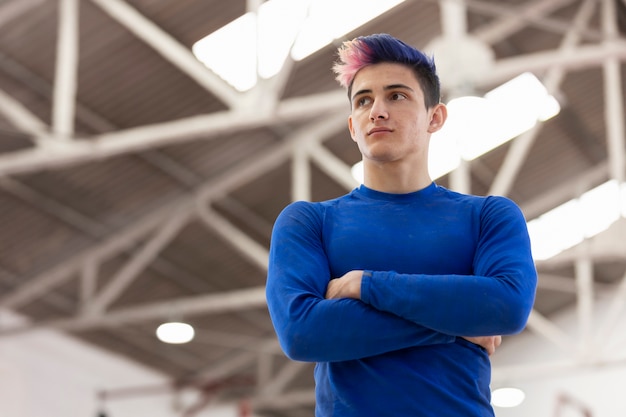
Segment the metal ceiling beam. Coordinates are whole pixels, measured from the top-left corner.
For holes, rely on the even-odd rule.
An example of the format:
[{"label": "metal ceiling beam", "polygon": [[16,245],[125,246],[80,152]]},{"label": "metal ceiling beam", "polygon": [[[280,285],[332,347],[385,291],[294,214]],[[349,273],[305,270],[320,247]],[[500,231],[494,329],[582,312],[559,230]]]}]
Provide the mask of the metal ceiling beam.
[{"label": "metal ceiling beam", "polygon": [[51,289],[66,282],[79,272],[86,262],[101,261],[127,248],[145,236],[149,232],[162,224],[165,219],[179,211],[183,204],[188,204],[188,201],[177,200],[163,205],[127,227],[117,232],[102,242],[77,254],[55,266],[50,268],[25,282],[12,292],[0,298],[0,306],[4,308],[13,309],[18,307],[38,298]]},{"label": "metal ceiling beam", "polygon": [[[502,195],[508,195],[518,174],[522,167],[523,163],[526,159],[536,138],[540,132],[543,124],[538,122],[533,128],[514,139],[498,172],[489,190],[489,194]],[[595,7],[595,0],[585,0],[581,5],[572,23],[571,29],[566,33],[561,42],[558,51],[566,56],[580,41],[580,31],[586,27],[593,14]],[[565,70],[561,68],[550,68],[544,80],[545,87],[549,93],[554,94],[559,88],[565,76]]]},{"label": "metal ceiling beam", "polygon": [[573,346],[576,346],[573,340],[562,330],[551,321],[541,314],[537,310],[533,309],[528,320],[527,327],[529,329],[553,344],[566,353],[570,354],[574,354]]},{"label": "metal ceiling beam", "polygon": [[474,85],[485,89],[506,81],[524,72],[540,72],[555,67],[565,70],[578,70],[586,68],[601,66],[608,59],[613,58],[619,61],[626,61],[626,41],[621,40],[602,45],[585,45],[573,49],[565,55],[558,50],[539,52],[498,60],[492,68],[486,73],[474,80]]},{"label": "metal ceiling beam", "polygon": [[277,354],[282,355],[281,349],[276,338],[258,337],[212,330],[196,326],[196,332],[194,338],[195,342],[206,345],[211,345],[226,348],[232,350],[251,351],[256,353],[261,356],[266,355],[272,357]]},{"label": "metal ceiling beam", "polygon": [[[39,297],[50,289],[72,278],[73,274],[80,272],[86,262],[100,261],[139,239],[169,218],[188,206],[191,198],[195,198],[197,204],[206,204],[213,198],[218,198],[240,184],[281,163],[288,158],[292,146],[291,142],[285,142],[257,157],[252,162],[247,161],[227,172],[217,179],[203,184],[193,196],[183,197],[152,213],[130,227],[117,233],[102,244],[96,246],[61,264],[46,273],[34,278],[0,300],[0,305],[7,308],[14,308]],[[297,142],[306,138],[310,140],[321,140],[336,129],[335,123],[315,123],[316,128],[306,129],[293,135],[290,140]],[[243,252],[263,268],[267,267],[267,251],[242,234],[234,242],[239,247],[244,237],[247,243]],[[61,326],[79,326],[106,325],[110,320],[115,321],[119,319],[115,315],[110,317],[110,313],[105,316],[88,317],[81,316],[56,325]],[[130,262],[120,274],[124,284],[133,277],[138,265],[145,266],[143,261]],[[249,302],[256,305],[265,305],[264,287],[255,288],[256,299],[249,298]],[[211,226],[217,226],[226,237],[233,232],[233,228],[225,228],[223,222],[215,223],[211,220]],[[149,314],[158,314],[158,306],[165,308],[177,300],[158,303],[151,307]],[[188,304],[197,305],[192,301],[185,301],[183,309],[192,308]],[[340,117],[336,115],[336,123],[339,125]],[[132,317],[142,317],[133,313]],[[252,243],[255,249],[250,250]],[[213,308],[207,305],[208,310]],[[236,303],[232,306],[242,305]],[[141,260],[145,257],[137,257]],[[125,320],[130,318],[126,315]]]},{"label": "metal ceiling beam", "polygon": [[70,139],[74,132],[75,106],[77,83],[78,61],[79,0],[59,0],[55,74],[53,94],[52,121],[52,130],[57,138],[66,140]]},{"label": "metal ceiling beam", "polygon": [[64,223],[84,233],[91,238],[100,238],[106,235],[106,228],[96,221],[84,215],[76,210],[49,197],[10,177],[0,177],[0,188],[5,191],[28,203],[34,208],[40,209],[44,212],[60,220]]},{"label": "metal ceiling beam", "polygon": [[9,22],[13,20],[37,6],[44,2],[44,0],[14,0],[12,1],[3,3],[0,7],[0,27]]},{"label": "metal ceiling beam", "polygon": [[0,306],[7,308],[16,308],[39,297],[48,291],[72,278],[73,274],[79,273],[85,262],[100,261],[122,251],[142,238],[180,210],[194,204],[207,204],[213,198],[217,199],[236,187],[281,164],[290,156],[291,142],[284,142],[274,147],[268,149],[263,153],[255,156],[254,161],[243,161],[218,177],[202,185],[193,193],[179,198],[154,210],[129,226],[115,233],[103,242],[92,247],[30,279],[14,291],[0,298]]},{"label": "metal ceiling beam", "polygon": [[[621,217],[617,220],[606,230],[586,240],[588,246],[587,251],[587,255],[595,262],[623,262],[626,258],[626,241],[623,236],[626,236],[626,218]],[[569,266],[575,263],[579,259],[580,255],[576,247],[566,250],[549,259],[537,262],[537,265],[550,269],[558,268],[564,266]]]},{"label": "metal ceiling beam", "polygon": [[119,308],[100,315],[81,315],[72,318],[38,322],[34,323],[27,323],[13,327],[0,330],[0,335],[6,335],[43,328],[50,328],[60,330],[79,332],[87,329],[116,327],[151,320],[159,319],[168,320],[174,313],[186,317],[209,314],[220,314],[247,309],[266,308],[265,291],[265,286],[259,286],[245,289],[188,297],[183,297],[162,302],[148,303],[131,307]]},{"label": "metal ceiling beam", "polygon": [[252,365],[256,359],[257,355],[253,352],[243,351],[245,352],[238,352],[229,356],[228,358],[222,358],[217,364],[212,366],[208,369],[200,372],[197,377],[194,377],[192,382],[202,382],[207,383],[217,381],[237,372],[240,370]]},{"label": "metal ceiling beam", "polygon": [[584,192],[604,182],[608,179],[608,163],[605,161],[581,173],[577,176],[572,178],[565,184],[561,185],[556,189],[547,191],[522,204],[521,208],[528,220],[534,219],[551,209],[573,198],[577,198]]},{"label": "metal ceiling beam", "polygon": [[344,162],[325,147],[318,143],[311,143],[307,145],[309,154],[311,158],[319,168],[347,190],[351,190],[359,185],[357,181],[351,174],[351,167]]},{"label": "metal ceiling beam", "polygon": [[280,123],[285,123],[310,119],[320,115],[347,109],[347,99],[341,90],[304,97],[283,100],[273,113],[253,112],[225,111],[191,117],[98,135],[86,140],[78,140],[46,149],[35,148],[0,154],[0,176],[39,171],[45,169],[51,169],[103,159],[115,156],[193,140],[210,140],[225,134]]},{"label": "metal ceiling beam", "polygon": [[0,113],[14,126],[20,130],[32,136],[33,136],[35,143],[40,136],[46,136],[48,128],[46,124],[31,112],[18,101],[5,92],[0,89]]},{"label": "metal ceiling beam", "polygon": [[125,1],[117,0],[91,0],[111,17],[144,42],[204,88],[213,94],[230,108],[237,108],[242,99],[242,95],[237,92],[203,64],[197,60],[188,47],[182,44],[171,35],[163,30],[150,20],[140,13]]},{"label": "metal ceiling beam", "polygon": [[261,397],[274,398],[284,392],[290,382],[294,380],[297,375],[304,369],[309,367],[309,364],[305,362],[288,361],[285,364],[272,379],[269,383],[265,384],[261,389],[257,395]]},{"label": "metal ceiling beam", "polygon": [[[239,174],[236,183],[240,183],[243,178],[256,178],[260,171],[264,171],[292,156],[296,164],[300,160],[294,156],[301,155],[301,166],[296,166],[294,170],[294,192],[293,196],[297,199],[304,199],[310,196],[310,176],[307,153],[316,143],[320,148],[319,143],[346,124],[346,117],[340,114],[327,118],[324,123],[316,121],[298,130],[285,139],[283,151],[274,151],[267,154],[268,158],[258,157],[253,164],[246,162],[245,167],[237,171]],[[214,211],[209,209],[206,200],[219,198],[221,193],[213,184],[205,184],[197,196],[196,209],[201,220],[247,258],[263,270],[267,270],[268,250],[235,227],[227,220]],[[349,171],[349,168],[335,157],[336,161],[328,169],[335,169],[341,172]],[[232,183],[229,188],[235,188],[236,184]],[[250,175],[244,175],[247,171]]]},{"label": "metal ceiling beam", "polygon": [[[515,8],[506,5],[506,14],[499,12],[503,8],[493,3],[485,5],[481,5],[480,10],[484,11],[493,10],[492,14],[499,14],[501,17],[478,28],[471,33],[478,39],[489,44],[494,44],[529,26],[538,21],[540,22],[551,13],[558,9],[570,4],[575,0],[537,0],[529,4]],[[470,6],[474,11],[478,11],[479,3],[470,1]]]},{"label": "metal ceiling beam", "polygon": [[[307,201],[311,200],[311,172],[310,159],[316,160],[325,156],[321,155],[331,152],[325,152],[320,143],[329,136],[335,134],[343,128],[347,130],[347,116],[338,111],[337,114],[330,115],[322,121],[313,122],[307,127],[299,129],[299,131],[289,136],[289,138],[293,146],[291,152],[292,163],[291,170],[292,175],[291,190],[291,200],[296,201],[300,200]],[[341,177],[345,174],[346,164],[333,155],[329,156],[326,155],[325,160],[330,165],[326,166],[320,163],[320,167],[332,177]]]},{"label": "metal ceiling beam", "polygon": [[[530,27],[558,34],[566,33],[569,29],[571,24],[568,20],[552,18],[546,16],[552,11],[579,0],[537,0],[537,3],[522,7],[513,7],[509,4],[471,0],[466,0],[467,7],[473,12],[489,16],[495,16],[501,18],[484,26],[485,34],[481,34],[481,27],[474,32],[477,36],[490,43],[494,43],[506,37],[525,27]],[[582,34],[586,41],[599,42],[602,38],[601,32],[593,29],[585,29]],[[512,25],[509,31],[504,27],[507,23]],[[499,34],[503,38],[496,38]],[[523,27],[518,26],[523,23]]]},{"label": "metal ceiling beam", "polygon": [[[301,120],[340,110],[345,107],[347,113],[346,99],[344,91],[333,91],[305,97],[294,98],[282,101],[273,113],[227,111],[192,117],[99,135],[86,140],[77,140],[70,144],[46,150],[37,148],[7,153],[0,156],[0,175],[6,175],[36,171],[96,160],[118,155],[191,140],[203,140],[212,139],[224,133],[284,122]],[[620,61],[626,60],[626,41],[617,41],[601,47],[594,45],[576,48],[567,54],[553,51],[537,53],[498,61],[489,73],[482,78],[475,80],[477,87],[487,88],[511,78],[525,71],[539,71],[558,66],[562,70],[602,65],[607,58],[614,58]]]},{"label": "metal ceiling beam", "polygon": [[222,239],[226,241],[236,250],[262,270],[266,272],[268,265],[269,251],[262,245],[237,228],[225,218],[216,212],[203,205],[198,205],[196,208],[197,215],[207,227],[218,234]]},{"label": "metal ceiling beam", "polygon": [[132,258],[128,260],[110,280],[107,284],[91,301],[82,312],[82,314],[93,315],[101,314],[111,304],[154,259],[163,248],[172,241],[172,240],[189,221],[192,213],[191,207],[182,206],[167,219],[154,233],[154,235],[145,242],[140,250],[136,252]]}]

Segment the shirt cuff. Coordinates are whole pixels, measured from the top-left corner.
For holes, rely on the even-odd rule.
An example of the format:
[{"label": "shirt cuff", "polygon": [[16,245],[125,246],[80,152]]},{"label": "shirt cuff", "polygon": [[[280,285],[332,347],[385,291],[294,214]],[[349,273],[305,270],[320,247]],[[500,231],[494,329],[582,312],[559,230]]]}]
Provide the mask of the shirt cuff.
[{"label": "shirt cuff", "polygon": [[370,299],[370,290],[373,271],[364,270],[362,274],[361,287],[361,301],[369,305]]}]

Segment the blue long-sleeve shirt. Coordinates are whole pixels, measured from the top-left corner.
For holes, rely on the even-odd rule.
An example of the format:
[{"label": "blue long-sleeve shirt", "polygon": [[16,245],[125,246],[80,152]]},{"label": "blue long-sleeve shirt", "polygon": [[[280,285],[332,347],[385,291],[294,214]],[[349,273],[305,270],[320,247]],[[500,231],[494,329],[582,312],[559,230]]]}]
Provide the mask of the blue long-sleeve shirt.
[{"label": "blue long-sleeve shirt", "polygon": [[[523,330],[534,301],[536,277],[525,220],[520,210],[511,200],[501,197],[480,197],[455,193],[433,183],[426,188],[409,194],[387,194],[361,186],[343,197],[320,203],[297,202],[287,206],[278,217],[272,234],[267,285],[268,308],[280,343],[287,356],[295,360],[316,362],[316,417],[419,416],[493,416],[490,400],[490,361],[484,349],[457,336],[479,336],[512,334]],[[350,270],[364,270],[360,299],[323,299],[329,280],[340,277]]]}]

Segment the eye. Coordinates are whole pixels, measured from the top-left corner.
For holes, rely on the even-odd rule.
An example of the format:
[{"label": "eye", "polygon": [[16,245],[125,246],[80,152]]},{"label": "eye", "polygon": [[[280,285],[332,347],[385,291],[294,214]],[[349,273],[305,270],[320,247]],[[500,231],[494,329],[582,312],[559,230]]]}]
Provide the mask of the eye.
[{"label": "eye", "polygon": [[394,101],[403,100],[407,98],[407,97],[405,94],[397,92],[395,92],[390,95],[390,99]]},{"label": "eye", "polygon": [[355,103],[356,107],[362,107],[367,105],[371,103],[371,98],[367,97],[361,97],[357,99]]}]

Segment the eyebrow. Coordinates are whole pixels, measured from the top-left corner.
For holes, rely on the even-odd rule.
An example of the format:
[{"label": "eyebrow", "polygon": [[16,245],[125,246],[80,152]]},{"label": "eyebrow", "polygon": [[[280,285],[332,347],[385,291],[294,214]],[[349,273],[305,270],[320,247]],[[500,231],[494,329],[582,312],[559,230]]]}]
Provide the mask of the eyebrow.
[{"label": "eyebrow", "polygon": [[[405,89],[413,92],[414,90],[410,87],[404,84],[398,83],[396,84],[391,84],[383,87],[384,92],[385,91],[397,89]],[[358,96],[360,95],[372,93],[372,89],[363,89],[358,91],[352,95],[352,101]]]}]

